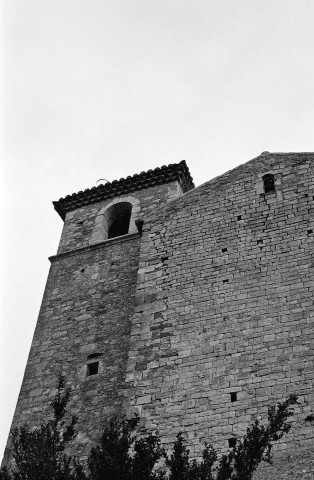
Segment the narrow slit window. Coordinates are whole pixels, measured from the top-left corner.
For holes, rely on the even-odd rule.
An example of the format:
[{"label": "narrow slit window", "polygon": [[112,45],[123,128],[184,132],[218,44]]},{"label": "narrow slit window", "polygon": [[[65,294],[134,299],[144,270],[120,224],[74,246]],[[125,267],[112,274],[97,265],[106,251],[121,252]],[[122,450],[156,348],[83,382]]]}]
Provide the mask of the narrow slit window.
[{"label": "narrow slit window", "polygon": [[97,362],[92,362],[87,364],[87,376],[95,375],[98,374],[99,368],[99,361],[95,361]]},{"label": "narrow slit window", "polygon": [[231,401],[232,403],[237,401],[237,392],[231,392],[230,395]]},{"label": "narrow slit window", "polygon": [[267,174],[263,176],[264,192],[265,193],[271,193],[276,191],[275,186],[275,176],[272,174]]},{"label": "narrow slit window", "polygon": [[228,440],[228,444],[229,448],[234,448],[236,445],[236,438],[232,437],[234,438],[229,438]]}]

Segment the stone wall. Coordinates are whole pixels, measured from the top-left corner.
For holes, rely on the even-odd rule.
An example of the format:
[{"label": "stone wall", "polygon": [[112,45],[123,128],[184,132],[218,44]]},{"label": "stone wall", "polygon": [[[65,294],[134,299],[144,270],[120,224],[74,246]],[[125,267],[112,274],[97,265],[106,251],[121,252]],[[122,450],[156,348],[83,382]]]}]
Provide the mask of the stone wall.
[{"label": "stone wall", "polygon": [[[171,446],[179,430],[186,435],[192,455],[198,457],[205,441],[211,441],[222,451],[228,450],[228,440],[242,435],[255,416],[266,418],[268,405],[284,400],[291,393],[298,393],[299,400],[291,431],[275,448],[274,467],[260,466],[256,476],[257,480],[290,480],[300,478],[314,468],[313,452],[314,436],[313,350],[314,224],[314,154],[265,154],[183,195],[176,182],[137,191],[128,195],[135,199],[132,222],[138,219],[144,220],[143,237],[134,230],[127,236],[106,240],[102,217],[113,199],[83,207],[67,214],[57,257],[53,259],[13,425],[25,422],[35,426],[45,415],[48,402],[53,396],[57,373],[62,371],[72,387],[71,413],[79,414],[79,434],[75,452],[84,456],[98,436],[104,422],[114,411],[139,412],[143,419],[143,427],[149,431],[158,428],[165,446]],[[98,375],[86,376],[88,354],[100,354],[100,370]],[[267,173],[275,174],[277,192],[264,194],[262,176]]]},{"label": "stone wall", "polygon": [[[93,443],[99,439],[99,435],[106,420],[121,410],[122,396],[129,345],[130,325],[130,316],[133,312],[141,238],[136,228],[127,235],[107,240],[99,235],[97,220],[105,208],[113,202],[109,200],[86,206],[67,214],[57,255],[51,258],[51,266],[36,328],[13,421],[12,428],[22,424],[37,425],[50,413],[48,406],[54,394],[59,372],[65,375],[67,384],[72,388],[71,414],[76,414],[80,420],[77,427],[79,432],[73,449],[76,455],[86,455]],[[180,194],[181,190],[177,182],[140,190],[126,197],[119,197],[120,201],[133,201],[133,221],[138,218],[144,221],[149,213]],[[90,356],[98,354],[99,374],[90,376],[86,375]],[[10,456],[10,440],[5,455],[6,461]]]},{"label": "stone wall", "polygon": [[[137,230],[134,223],[137,219],[143,219],[144,222],[148,215],[166,202],[174,199],[181,195],[181,188],[178,182],[173,182],[168,184],[160,185],[137,191],[133,193],[123,196],[88,205],[73,211],[67,213],[58,250],[58,254],[84,247],[106,240],[106,235],[105,228],[101,229],[99,223],[105,220],[103,217],[106,210],[113,202],[118,201],[123,202],[125,201],[133,204],[130,226],[130,233],[135,233]],[[100,234],[103,233],[103,238]]]},{"label": "stone wall", "polygon": [[[31,425],[38,425],[49,414],[48,405],[54,394],[58,375],[61,371],[72,389],[71,414],[77,414],[79,419],[78,427],[79,435],[76,441],[76,454],[84,452],[84,443],[88,451],[92,441],[97,439],[105,418],[121,408],[121,397],[119,393],[124,380],[130,329],[129,317],[132,310],[138,265],[138,256],[140,239],[138,234],[121,238],[76,252],[53,258],[49,276],[16,410],[13,426],[27,422]],[[99,353],[100,366],[98,375],[87,376],[86,367],[88,356]]]},{"label": "stone wall", "polygon": [[[289,393],[298,393],[299,399],[292,430],[275,449],[275,467],[259,468],[256,479],[297,479],[300,475],[295,472],[313,468],[314,425],[307,418],[314,413],[313,369],[313,298],[314,276],[313,250],[314,246],[314,155],[305,154],[277,155],[266,154],[188,193],[166,206],[144,226],[136,294],[136,311],[132,318],[131,342],[126,381],[128,386],[125,398],[126,409],[138,411],[145,419],[146,429],[158,428],[165,444],[170,446],[179,431],[184,431],[193,455],[199,456],[204,440],[210,440],[224,452],[228,447],[228,439],[241,436],[255,416],[266,416],[268,406],[286,398]],[[274,172],[276,179],[276,193],[263,194],[262,175]]]}]

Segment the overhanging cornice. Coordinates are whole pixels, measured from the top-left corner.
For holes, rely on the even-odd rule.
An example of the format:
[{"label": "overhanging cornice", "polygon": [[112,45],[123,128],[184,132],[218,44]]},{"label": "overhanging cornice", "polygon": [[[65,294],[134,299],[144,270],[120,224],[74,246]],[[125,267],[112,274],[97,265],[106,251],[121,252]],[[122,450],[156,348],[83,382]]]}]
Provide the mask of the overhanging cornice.
[{"label": "overhanging cornice", "polygon": [[184,193],[194,188],[194,183],[184,159],[179,163],[166,166],[158,167],[153,170],[151,170],[116,180],[110,183],[100,184],[99,186],[72,194],[53,202],[54,207],[62,219],[64,220],[67,212],[75,210],[84,206],[102,201],[114,197],[128,194],[132,192],[163,184],[175,181],[179,181]]}]

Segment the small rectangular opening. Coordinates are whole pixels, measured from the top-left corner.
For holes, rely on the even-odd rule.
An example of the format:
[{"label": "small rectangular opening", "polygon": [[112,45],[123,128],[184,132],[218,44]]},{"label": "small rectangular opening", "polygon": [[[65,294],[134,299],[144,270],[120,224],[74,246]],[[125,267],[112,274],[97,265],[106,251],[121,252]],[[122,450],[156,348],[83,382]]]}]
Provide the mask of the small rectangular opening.
[{"label": "small rectangular opening", "polygon": [[314,230],[311,229],[307,230],[308,235],[309,234],[312,234],[314,232],[312,231]]},{"label": "small rectangular opening", "polygon": [[227,252],[227,248],[222,248],[222,253],[223,253]]},{"label": "small rectangular opening", "polygon": [[260,238],[258,241],[257,239],[257,244],[262,244],[263,242],[262,238],[261,240]]},{"label": "small rectangular opening", "polygon": [[225,279],[224,278],[223,283],[229,283],[229,279]]},{"label": "small rectangular opening", "polygon": [[87,376],[95,375],[98,374],[99,363],[98,361],[96,362],[88,363],[87,366]]},{"label": "small rectangular opening", "polygon": [[275,186],[275,176],[272,174],[266,174],[263,176],[264,190],[265,194],[269,193],[273,193],[276,191]]},{"label": "small rectangular opening", "polygon": [[237,400],[237,392],[231,392],[230,394],[231,402],[236,402]]},{"label": "small rectangular opening", "polygon": [[242,216],[240,215],[237,216],[237,221],[240,221],[242,218]]},{"label": "small rectangular opening", "polygon": [[229,448],[234,448],[236,445],[236,438],[229,438],[228,441]]},{"label": "small rectangular opening", "polygon": [[307,198],[309,196],[307,192],[304,196],[305,197]]}]

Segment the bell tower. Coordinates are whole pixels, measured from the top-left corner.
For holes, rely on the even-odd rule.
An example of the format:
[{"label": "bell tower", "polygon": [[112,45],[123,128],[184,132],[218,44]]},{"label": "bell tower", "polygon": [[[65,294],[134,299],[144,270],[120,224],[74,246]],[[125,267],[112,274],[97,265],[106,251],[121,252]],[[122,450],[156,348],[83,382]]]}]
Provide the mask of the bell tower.
[{"label": "bell tower", "polygon": [[[171,200],[176,198],[194,186],[185,161],[162,167],[69,195],[53,203],[55,209],[65,223],[57,253],[50,258],[51,265],[13,422],[13,428],[23,424],[38,425],[46,418],[50,400],[53,396],[58,374],[62,372],[72,389],[71,414],[78,415],[77,435],[74,454],[85,456],[93,442],[97,440],[105,419],[121,410],[128,357],[131,326],[130,319],[133,311],[140,259],[142,240],[154,212]],[[10,438],[4,459],[10,459]]]}]

